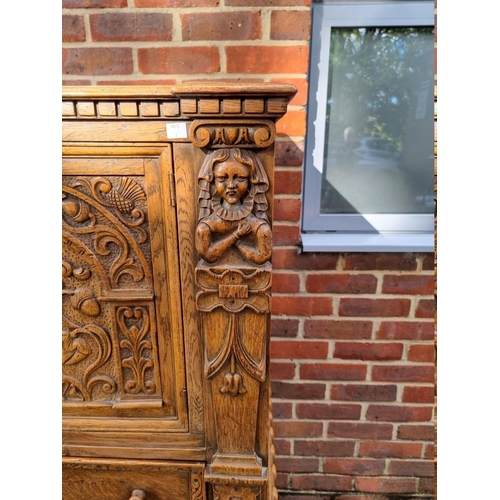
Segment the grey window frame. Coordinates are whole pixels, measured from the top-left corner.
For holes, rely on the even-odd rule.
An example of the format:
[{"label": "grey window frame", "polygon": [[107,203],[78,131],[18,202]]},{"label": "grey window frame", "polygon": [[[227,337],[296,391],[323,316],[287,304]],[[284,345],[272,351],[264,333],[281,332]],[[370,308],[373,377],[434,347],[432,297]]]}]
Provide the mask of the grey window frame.
[{"label": "grey window frame", "polygon": [[434,214],[320,214],[320,207],[327,96],[331,27],[406,26],[434,26],[434,2],[425,1],[375,1],[348,2],[344,0],[313,4],[308,111],[302,217],[302,251],[418,251],[429,252],[434,250]]}]

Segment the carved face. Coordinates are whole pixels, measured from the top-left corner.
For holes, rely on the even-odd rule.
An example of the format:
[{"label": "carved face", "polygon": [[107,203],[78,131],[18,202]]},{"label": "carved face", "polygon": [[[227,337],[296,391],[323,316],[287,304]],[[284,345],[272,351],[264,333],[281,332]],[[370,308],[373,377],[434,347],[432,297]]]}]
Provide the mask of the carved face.
[{"label": "carved face", "polygon": [[250,171],[248,167],[233,160],[228,160],[215,165],[214,172],[215,188],[220,197],[232,205],[236,203],[247,193]]}]

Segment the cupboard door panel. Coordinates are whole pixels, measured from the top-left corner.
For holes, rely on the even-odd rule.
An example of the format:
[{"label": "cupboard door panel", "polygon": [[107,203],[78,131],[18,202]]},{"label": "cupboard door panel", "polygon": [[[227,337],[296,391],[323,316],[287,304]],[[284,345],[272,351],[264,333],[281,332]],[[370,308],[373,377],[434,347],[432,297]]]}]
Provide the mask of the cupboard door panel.
[{"label": "cupboard door panel", "polygon": [[[171,149],[167,145],[159,156],[117,157],[83,157],[63,159],[62,230],[63,277],[62,306],[63,311],[62,370],[63,416],[87,418],[85,426],[103,426],[92,417],[111,417],[104,425],[109,430],[139,430],[146,425],[153,429],[185,430],[187,426],[184,353],[183,349],[175,213],[169,191],[169,178],[172,174]],[[73,419],[66,419],[65,426],[82,425]]]}]

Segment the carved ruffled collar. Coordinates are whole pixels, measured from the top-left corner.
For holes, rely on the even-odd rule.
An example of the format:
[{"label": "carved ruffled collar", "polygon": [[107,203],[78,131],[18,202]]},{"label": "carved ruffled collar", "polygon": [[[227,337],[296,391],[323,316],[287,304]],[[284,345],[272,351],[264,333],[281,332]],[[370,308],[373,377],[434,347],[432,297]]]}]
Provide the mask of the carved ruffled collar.
[{"label": "carved ruffled collar", "polygon": [[212,206],[214,213],[222,219],[226,221],[236,221],[241,220],[245,218],[252,212],[253,206],[253,199],[251,196],[247,196],[239,205],[238,207],[230,210],[224,208],[221,197],[215,193],[212,200]]}]

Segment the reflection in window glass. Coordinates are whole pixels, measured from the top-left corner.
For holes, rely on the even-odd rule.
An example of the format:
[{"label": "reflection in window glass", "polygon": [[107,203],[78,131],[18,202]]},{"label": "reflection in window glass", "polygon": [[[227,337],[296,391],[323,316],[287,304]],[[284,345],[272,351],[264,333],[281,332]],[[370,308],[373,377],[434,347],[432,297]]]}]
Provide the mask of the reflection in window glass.
[{"label": "reflection in window glass", "polygon": [[322,188],[321,213],[327,214],[338,213],[430,213],[434,212],[433,181],[433,149],[434,127],[433,76],[434,72],[433,53],[434,42],[433,28],[378,28],[331,29],[329,81]]}]

